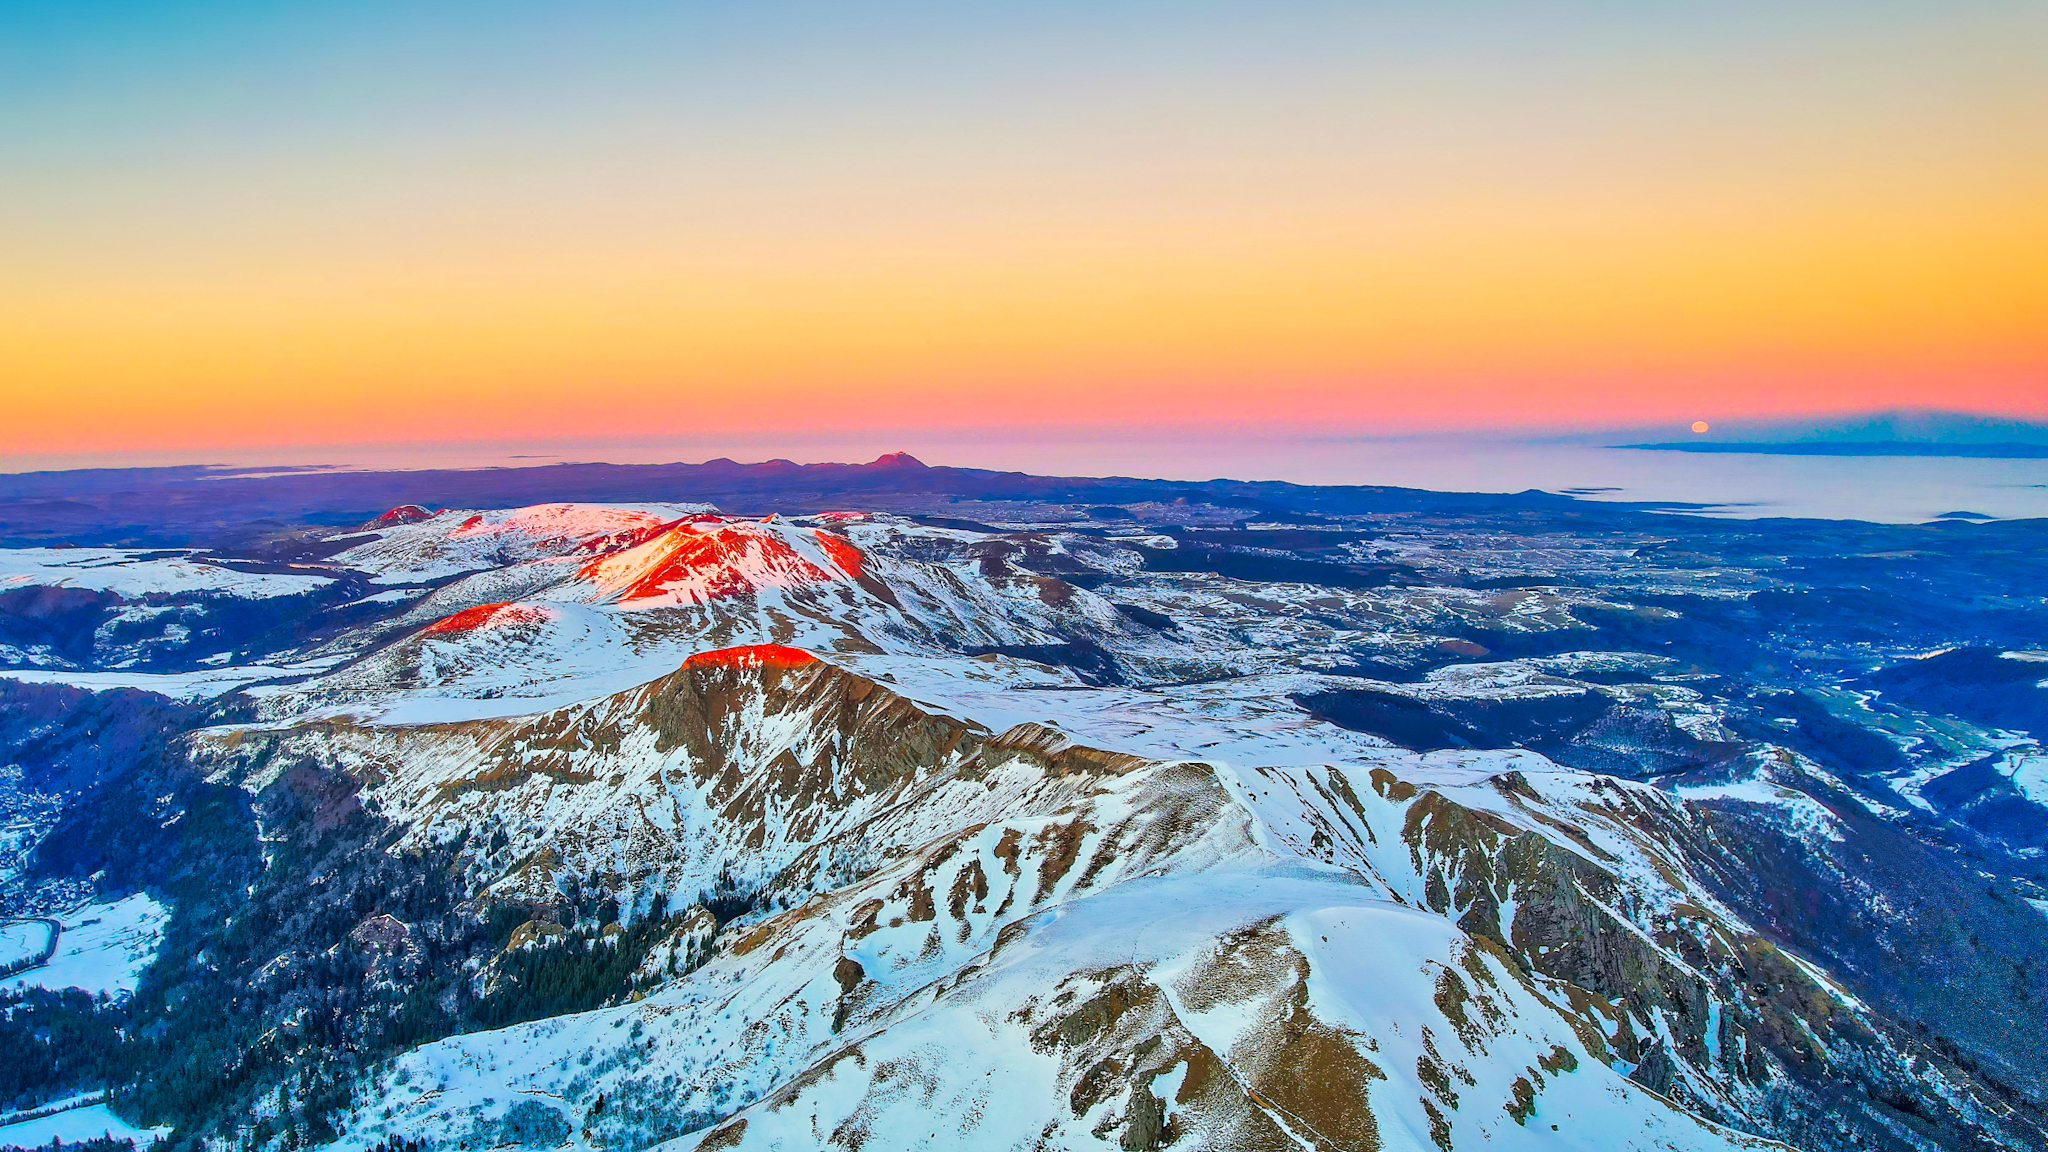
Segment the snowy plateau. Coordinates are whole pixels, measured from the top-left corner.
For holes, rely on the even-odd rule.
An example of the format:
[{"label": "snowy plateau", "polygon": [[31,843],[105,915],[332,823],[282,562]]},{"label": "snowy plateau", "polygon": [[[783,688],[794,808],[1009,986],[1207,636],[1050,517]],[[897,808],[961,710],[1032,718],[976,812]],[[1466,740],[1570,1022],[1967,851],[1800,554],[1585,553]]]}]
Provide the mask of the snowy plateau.
[{"label": "snowy plateau", "polygon": [[885,459],[869,466],[706,465],[678,472],[562,473],[563,499],[526,500],[533,476],[208,479],[209,519],[134,528],[131,514],[42,524],[24,495],[0,506],[0,1146],[133,1140],[226,1152],[401,1149],[1736,1149],[2048,1148],[2047,530],[2037,523],[1743,522],[1555,497],[1019,477]]}]

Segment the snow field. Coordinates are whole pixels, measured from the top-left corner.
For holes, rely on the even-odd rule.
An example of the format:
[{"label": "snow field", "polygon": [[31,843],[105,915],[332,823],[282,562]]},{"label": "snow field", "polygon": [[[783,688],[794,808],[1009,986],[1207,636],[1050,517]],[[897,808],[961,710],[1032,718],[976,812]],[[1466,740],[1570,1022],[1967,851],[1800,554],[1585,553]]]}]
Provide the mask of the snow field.
[{"label": "snow field", "polygon": [[134,992],[141,974],[155,959],[171,910],[144,894],[135,894],[114,902],[87,904],[64,915],[57,949],[47,964],[15,975],[8,983],[57,990],[75,988],[94,994],[116,996]]},{"label": "snow field", "polygon": [[199,560],[189,555],[166,557],[164,553],[129,549],[93,548],[0,548],[0,591],[29,586],[61,587],[110,592],[130,599],[159,594],[211,593],[249,599],[258,599],[307,594],[333,583],[332,577],[308,574],[251,573]]},{"label": "snow field", "polygon": [[25,920],[0,923],[0,969],[32,959],[41,954],[48,944],[50,930],[48,926],[38,921]]},{"label": "snow field", "polygon": [[169,1135],[170,1128],[140,1129],[124,1121],[102,1103],[76,1108],[0,1127],[0,1148],[47,1149],[53,1140],[76,1144],[103,1137],[119,1140],[133,1140],[139,1149],[145,1149],[153,1142]]}]

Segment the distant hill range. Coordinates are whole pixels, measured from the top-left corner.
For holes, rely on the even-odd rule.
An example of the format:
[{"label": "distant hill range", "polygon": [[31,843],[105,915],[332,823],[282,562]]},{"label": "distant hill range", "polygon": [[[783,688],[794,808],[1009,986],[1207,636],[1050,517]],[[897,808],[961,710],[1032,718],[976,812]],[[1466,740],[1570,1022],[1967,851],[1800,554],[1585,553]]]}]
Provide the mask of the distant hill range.
[{"label": "distant hill range", "polygon": [[1681,425],[1610,432],[1600,439],[1612,446],[1637,449],[1721,453],[1848,456],[1927,456],[1993,458],[2048,458],[2048,424],[1951,411],[1898,409],[1874,413],[1792,420],[1715,422],[1708,432],[1696,433]]}]

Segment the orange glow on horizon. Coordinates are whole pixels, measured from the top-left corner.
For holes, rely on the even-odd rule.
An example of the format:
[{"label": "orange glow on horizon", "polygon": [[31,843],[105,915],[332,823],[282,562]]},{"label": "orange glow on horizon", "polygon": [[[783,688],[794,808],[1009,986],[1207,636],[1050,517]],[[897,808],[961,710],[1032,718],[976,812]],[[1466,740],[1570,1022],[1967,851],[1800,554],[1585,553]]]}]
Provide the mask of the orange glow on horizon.
[{"label": "orange glow on horizon", "polygon": [[736,257],[704,272],[533,266],[486,276],[456,264],[273,276],[65,285],[0,280],[0,367],[15,416],[0,432],[0,454],[272,443],[444,442],[547,434],[587,437],[723,431],[1145,424],[1402,431],[1678,419],[1700,410],[1749,415],[1915,405],[2048,415],[2048,209],[1951,218],[1947,229],[1864,229],[1818,220],[1713,232],[1561,237],[1497,226],[1483,244],[1448,235],[1318,250],[1306,238],[1247,252],[1190,252],[1186,246],[1105,255],[1048,239],[1044,250],[779,263],[743,276]]},{"label": "orange glow on horizon", "polygon": [[1094,427],[1337,433],[1603,426],[1930,406],[2048,419],[2048,138],[2039,131],[2048,12],[1965,0],[1941,11],[1801,12],[1769,5],[1539,15],[1509,4],[1474,10],[1291,6],[1195,14],[1169,28],[1136,12],[971,13],[919,5],[851,20],[822,6],[811,34],[747,11],[628,5],[612,24],[534,12],[416,14],[373,0],[347,11],[256,27],[226,8],[135,47],[85,16],[49,66],[0,77],[20,116],[0,197],[0,457],[197,453],[251,447]]}]

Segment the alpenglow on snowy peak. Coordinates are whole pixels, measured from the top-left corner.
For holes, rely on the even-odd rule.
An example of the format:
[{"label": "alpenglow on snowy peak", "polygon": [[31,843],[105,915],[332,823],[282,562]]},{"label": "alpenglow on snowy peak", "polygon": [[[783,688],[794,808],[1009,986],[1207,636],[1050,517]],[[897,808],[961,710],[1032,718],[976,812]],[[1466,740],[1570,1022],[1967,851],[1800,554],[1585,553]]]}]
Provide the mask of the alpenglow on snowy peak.
[{"label": "alpenglow on snowy peak", "polygon": [[[826,490],[773,513],[707,490],[689,500],[453,509],[406,503],[359,525],[204,550],[0,548],[7,842],[0,844],[0,894],[21,924],[0,1025],[38,1072],[1,1067],[0,1145],[46,1110],[102,1103],[135,1131],[221,1151],[569,1149],[2025,1149],[2045,1146],[2047,896],[2031,876],[2043,843],[2042,657],[1967,613],[2024,598],[1985,575],[1965,602],[1929,601],[1901,635],[1829,648],[1827,602],[1736,526],[1533,504],[1320,511],[1164,488],[1060,502],[1041,488],[976,503],[924,494],[931,476],[856,502]],[[46,936],[98,947],[75,910],[121,907],[104,999],[62,993],[71,977],[37,956]],[[1904,556],[1908,531],[1863,526],[1860,547]],[[1922,560],[1980,537],[1919,535]],[[862,467],[936,473],[901,452]]]}]

